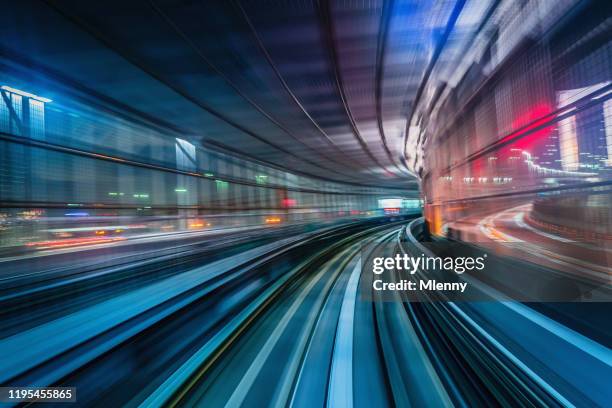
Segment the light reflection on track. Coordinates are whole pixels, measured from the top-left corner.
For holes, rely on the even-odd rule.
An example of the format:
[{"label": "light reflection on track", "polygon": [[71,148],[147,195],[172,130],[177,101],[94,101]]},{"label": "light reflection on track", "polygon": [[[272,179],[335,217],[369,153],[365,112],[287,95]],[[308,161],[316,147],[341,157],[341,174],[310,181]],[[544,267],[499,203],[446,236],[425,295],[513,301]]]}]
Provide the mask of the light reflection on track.
[{"label": "light reflection on track", "polygon": [[[612,374],[610,349],[519,303],[407,303],[399,292],[391,302],[372,290],[372,274],[363,272],[360,261],[370,256],[371,244],[390,250],[397,247],[405,233],[404,224],[370,221],[330,227],[307,233],[287,235],[281,240],[259,244],[211,262],[202,257],[203,265],[168,274],[69,313],[59,311],[32,327],[0,339],[0,347],[9,351],[0,371],[2,384],[48,384],[77,386],[80,403],[93,406],[244,406],[248,405],[299,406],[472,406],[480,404],[559,405],[601,403],[607,396],[603,382]],[[566,360],[548,354],[559,352],[576,364],[589,368],[592,396],[579,393],[583,379],[576,370],[567,370]],[[361,297],[370,290],[372,298]]]}]

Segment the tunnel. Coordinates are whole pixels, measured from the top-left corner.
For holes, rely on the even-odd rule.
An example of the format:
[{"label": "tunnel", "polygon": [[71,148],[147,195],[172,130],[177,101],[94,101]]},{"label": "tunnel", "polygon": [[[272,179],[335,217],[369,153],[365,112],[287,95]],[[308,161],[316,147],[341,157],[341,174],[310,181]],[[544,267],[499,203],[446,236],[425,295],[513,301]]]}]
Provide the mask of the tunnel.
[{"label": "tunnel", "polygon": [[611,407],[612,399],[612,2],[599,0],[22,0],[3,2],[0,29],[0,403],[7,406],[164,407]]}]

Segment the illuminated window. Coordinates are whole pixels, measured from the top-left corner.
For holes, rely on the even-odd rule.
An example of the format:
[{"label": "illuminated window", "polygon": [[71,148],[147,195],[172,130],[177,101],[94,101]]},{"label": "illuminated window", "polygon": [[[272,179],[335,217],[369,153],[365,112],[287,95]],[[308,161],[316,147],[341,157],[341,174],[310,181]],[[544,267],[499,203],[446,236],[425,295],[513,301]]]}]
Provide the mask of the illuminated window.
[{"label": "illuminated window", "polygon": [[197,166],[196,157],[196,151],[195,146],[191,143],[185,140],[176,137],[175,142],[176,156],[176,160],[177,168],[183,170],[191,171],[195,171]]},{"label": "illuminated window", "polygon": [[0,132],[10,133],[10,121],[9,110],[5,102],[5,101],[4,97],[0,98]]},{"label": "illuminated window", "polygon": [[44,138],[45,130],[45,119],[44,104],[43,102],[31,99],[29,102],[29,116],[30,136],[36,139],[40,139]]},{"label": "illuminated window", "polygon": [[579,163],[579,158],[576,128],[576,120],[575,116],[571,116],[571,117],[564,119],[559,122],[559,133],[560,153],[560,157],[563,170],[570,171],[574,171],[578,169]]},{"label": "illuminated window", "polygon": [[603,110],[605,129],[606,140],[607,158],[607,165],[612,167],[612,100],[606,100],[603,105]]},{"label": "illuminated window", "polygon": [[[45,102],[51,102],[51,100],[44,98],[5,86],[1,88],[0,109],[0,131],[16,135],[24,135],[28,133],[24,126],[29,130],[29,135],[34,138],[44,138],[45,130]],[[24,113],[24,103],[27,105]]]}]

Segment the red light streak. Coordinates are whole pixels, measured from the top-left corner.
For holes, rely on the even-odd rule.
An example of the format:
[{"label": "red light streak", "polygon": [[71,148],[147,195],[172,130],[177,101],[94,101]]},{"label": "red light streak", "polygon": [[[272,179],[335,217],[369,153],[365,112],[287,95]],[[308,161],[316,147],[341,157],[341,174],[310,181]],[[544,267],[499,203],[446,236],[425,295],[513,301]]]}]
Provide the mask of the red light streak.
[{"label": "red light streak", "polygon": [[282,200],[282,206],[285,207],[292,207],[296,205],[296,200],[294,199],[286,198]]}]

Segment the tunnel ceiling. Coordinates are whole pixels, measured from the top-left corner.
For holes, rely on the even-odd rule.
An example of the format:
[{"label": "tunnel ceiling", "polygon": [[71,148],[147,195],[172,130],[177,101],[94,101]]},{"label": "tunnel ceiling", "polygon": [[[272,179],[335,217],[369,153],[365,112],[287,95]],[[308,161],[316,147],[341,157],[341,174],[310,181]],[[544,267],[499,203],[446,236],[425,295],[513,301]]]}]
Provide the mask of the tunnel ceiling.
[{"label": "tunnel ceiling", "polygon": [[21,56],[28,64],[44,68],[47,75],[75,86],[134,116],[142,116],[185,137],[208,146],[281,166],[292,171],[333,180],[356,182],[385,187],[416,188],[416,179],[404,154],[406,124],[431,70],[464,2],[376,1],[158,1],[153,2],[137,1],[79,1],[17,2],[7,12],[22,25],[6,25],[0,29],[3,52]]}]

